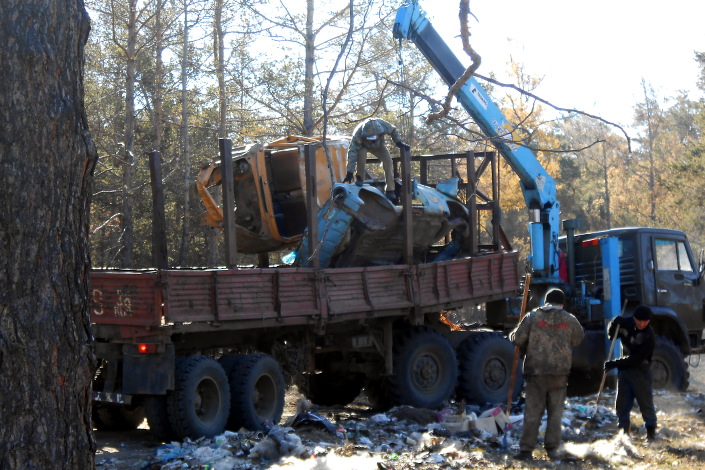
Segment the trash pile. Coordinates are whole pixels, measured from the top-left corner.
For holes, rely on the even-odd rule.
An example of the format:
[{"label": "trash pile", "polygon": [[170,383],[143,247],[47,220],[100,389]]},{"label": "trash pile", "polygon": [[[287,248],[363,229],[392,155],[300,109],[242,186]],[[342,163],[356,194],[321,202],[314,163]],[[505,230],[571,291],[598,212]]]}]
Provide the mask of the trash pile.
[{"label": "trash pile", "polygon": [[[237,432],[228,431],[211,439],[204,438],[164,444],[157,448],[152,458],[142,466],[143,470],[192,468],[212,470],[253,469],[295,469],[376,470],[410,468],[420,469],[451,468],[504,468],[513,465],[512,456],[517,450],[523,424],[523,406],[515,405],[508,414],[501,406],[478,407],[461,403],[454,403],[439,411],[400,406],[383,413],[375,413],[367,409],[336,408],[316,409],[303,398],[299,398],[294,414],[282,424],[261,432],[251,432],[243,429]],[[616,435],[616,418],[610,406],[593,406],[584,398],[568,398],[563,419],[564,452],[567,462],[588,459],[625,463],[643,457],[628,437]],[[689,407],[701,408],[705,403],[703,393],[678,397]],[[96,468],[111,469],[111,462],[97,459]],[[660,432],[665,438],[674,434],[666,427],[660,427]],[[605,402],[614,403],[614,391]],[[545,431],[545,418],[540,433]],[[700,412],[691,408],[688,412]]]}]

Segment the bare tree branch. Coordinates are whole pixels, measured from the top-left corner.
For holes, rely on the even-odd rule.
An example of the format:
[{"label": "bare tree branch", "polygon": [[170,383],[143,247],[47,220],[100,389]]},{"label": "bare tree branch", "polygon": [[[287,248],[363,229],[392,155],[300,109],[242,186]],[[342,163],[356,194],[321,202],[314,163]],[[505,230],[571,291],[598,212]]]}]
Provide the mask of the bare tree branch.
[{"label": "bare tree branch", "polygon": [[453,98],[470,77],[472,77],[481,64],[481,57],[472,47],[469,42],[469,38],[468,17],[470,13],[469,4],[469,0],[461,0],[459,7],[459,16],[463,49],[471,59],[472,63],[450,88],[447,95],[441,111],[437,113],[430,113],[426,120],[426,124],[431,124],[439,119],[447,116],[451,108],[451,103]]},{"label": "bare tree branch", "polygon": [[337,70],[339,64],[342,58],[346,53],[349,44],[352,38],[354,27],[354,1],[350,0],[349,5],[349,28],[345,40],[337,57],[333,67],[329,75],[322,93],[323,123],[323,142],[324,150],[326,154],[328,167],[331,181],[335,181],[335,176],[333,173],[332,163],[329,149],[327,145],[328,118],[329,114],[329,109],[327,104],[328,94],[332,80]]},{"label": "bare tree branch", "polygon": [[532,93],[522,89],[512,84],[506,84],[485,76],[479,74],[475,74],[476,77],[501,87],[510,88],[522,94],[547,105],[556,110],[566,112],[580,114],[599,121],[616,128],[620,129],[626,138],[628,147],[628,152],[631,153],[631,139],[623,127],[615,123],[606,120],[598,116],[582,111],[576,109],[559,107],[546,100],[539,97]]},{"label": "bare tree branch", "polygon": [[[561,149],[560,150],[554,149],[535,147],[528,145],[524,142],[502,136],[494,137],[488,137],[483,133],[469,127],[460,120],[451,115],[447,115],[443,117],[469,134],[477,136],[477,140],[468,139],[458,135],[455,136],[471,142],[489,141],[494,142],[504,142],[508,144],[512,144],[522,146],[530,149],[536,152],[540,151],[550,153],[576,153],[590,148],[605,141],[604,139],[599,139],[589,144],[579,148]],[[415,89],[390,79],[385,79],[387,83],[407,90],[414,95],[435,106],[440,106],[441,102]],[[505,136],[511,136],[511,133],[506,133]]]}]

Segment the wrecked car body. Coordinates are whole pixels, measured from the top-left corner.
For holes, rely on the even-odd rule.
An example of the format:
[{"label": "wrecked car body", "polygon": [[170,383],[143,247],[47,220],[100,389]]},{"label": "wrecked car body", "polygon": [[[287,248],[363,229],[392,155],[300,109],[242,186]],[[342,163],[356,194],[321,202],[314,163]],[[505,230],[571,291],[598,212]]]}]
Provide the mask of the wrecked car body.
[{"label": "wrecked car body", "polygon": [[[334,184],[332,191],[332,196],[320,210],[318,216],[318,251],[320,267],[351,267],[389,265],[402,262],[404,238],[402,207],[394,204],[374,185]],[[413,252],[415,262],[428,262],[449,259],[460,253],[463,242],[468,236],[472,218],[467,206],[457,199],[458,178],[451,178],[438,183],[436,188],[414,183],[412,198],[413,226]],[[311,260],[308,247],[308,240],[305,236],[297,253],[295,264],[301,267],[310,266]]]},{"label": "wrecked car body", "polygon": [[[348,142],[343,139],[325,141],[330,157],[326,153],[322,139],[297,136],[288,136],[266,144],[256,144],[234,148],[232,152],[235,199],[235,219],[238,250],[243,253],[262,253],[296,247],[306,228],[307,221],[306,172],[304,155],[306,147],[313,146],[316,162],[316,196],[319,207],[329,198],[332,181],[340,181],[344,178]],[[221,162],[216,161],[204,165],[197,179],[196,186],[206,210],[202,217],[204,223],[211,226],[223,228],[223,211],[212,191],[222,183]]]}]

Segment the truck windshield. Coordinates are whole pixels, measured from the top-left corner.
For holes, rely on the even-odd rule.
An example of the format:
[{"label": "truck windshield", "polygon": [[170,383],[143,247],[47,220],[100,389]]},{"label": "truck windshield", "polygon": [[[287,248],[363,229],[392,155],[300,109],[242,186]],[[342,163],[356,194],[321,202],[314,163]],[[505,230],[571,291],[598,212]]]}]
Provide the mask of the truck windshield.
[{"label": "truck windshield", "polygon": [[679,241],[659,239],[655,240],[656,258],[657,269],[671,271],[693,271],[692,265],[684,241]]}]

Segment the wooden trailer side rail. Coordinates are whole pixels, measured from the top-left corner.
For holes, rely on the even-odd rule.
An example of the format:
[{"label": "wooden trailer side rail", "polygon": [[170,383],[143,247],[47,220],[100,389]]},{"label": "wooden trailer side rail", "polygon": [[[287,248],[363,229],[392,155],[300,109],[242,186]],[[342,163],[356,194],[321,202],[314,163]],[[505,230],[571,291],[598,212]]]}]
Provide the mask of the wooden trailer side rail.
[{"label": "wooden trailer side rail", "polygon": [[[515,251],[413,266],[402,265],[328,269],[317,271],[312,268],[198,269],[139,272],[92,271],[91,322],[99,324],[129,327],[130,336],[141,336],[134,331],[140,328],[152,331],[160,327],[189,323],[192,329],[201,323],[204,328],[223,327],[228,329],[263,328],[311,324],[323,327],[327,324],[369,318],[407,314],[411,312],[433,312],[461,306],[466,303],[480,303],[503,298],[518,290],[518,260]],[[319,299],[324,299],[326,308],[322,310]]]}]

